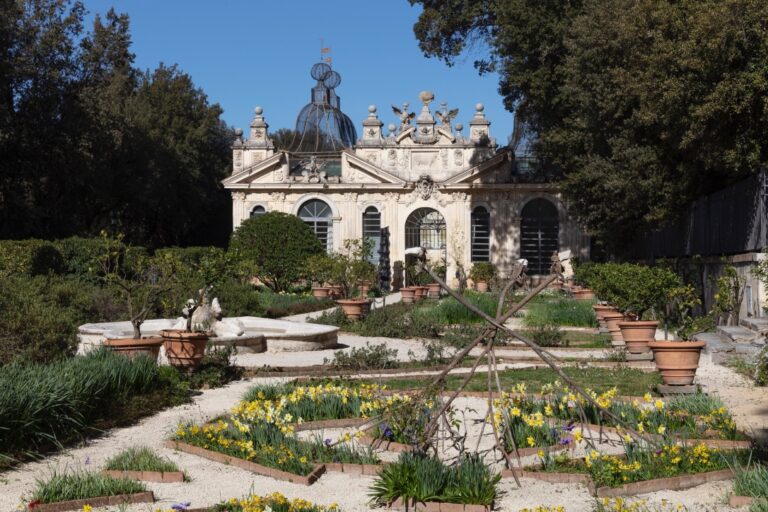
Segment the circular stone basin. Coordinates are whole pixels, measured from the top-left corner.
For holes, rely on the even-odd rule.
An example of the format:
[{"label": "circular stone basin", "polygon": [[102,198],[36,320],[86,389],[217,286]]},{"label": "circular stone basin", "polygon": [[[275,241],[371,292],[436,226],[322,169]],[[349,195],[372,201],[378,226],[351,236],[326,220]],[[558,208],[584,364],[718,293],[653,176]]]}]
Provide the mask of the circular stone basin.
[{"label": "circular stone basin", "polygon": [[[244,317],[229,317],[222,319],[221,323],[237,325],[244,333],[238,336],[219,336],[210,338],[209,345],[216,347],[235,346],[239,352],[248,353],[321,350],[336,347],[338,327],[246,316]],[[116,322],[93,323],[80,326],[78,330],[79,345],[77,353],[84,353],[102,344],[107,339],[132,337],[133,328],[129,321]],[[154,319],[143,322],[141,329],[143,336],[160,335],[160,330],[173,328],[179,321],[178,319]]]}]

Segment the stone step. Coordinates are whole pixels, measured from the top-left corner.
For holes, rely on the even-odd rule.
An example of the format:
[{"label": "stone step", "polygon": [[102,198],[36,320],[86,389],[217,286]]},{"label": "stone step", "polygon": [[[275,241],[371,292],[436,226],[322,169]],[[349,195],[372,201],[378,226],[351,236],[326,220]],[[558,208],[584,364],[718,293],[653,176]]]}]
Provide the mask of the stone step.
[{"label": "stone step", "polygon": [[716,332],[724,342],[741,343],[750,343],[760,337],[759,333],[742,326],[716,326]]},{"label": "stone step", "polygon": [[742,318],[740,321],[740,325],[746,328],[756,332],[768,332],[768,317],[750,317],[746,318]]},{"label": "stone step", "polygon": [[734,350],[734,343],[723,341],[722,337],[717,332],[707,332],[695,335],[694,338],[697,341],[704,341],[706,345],[703,350],[710,353],[723,352],[730,352]]}]

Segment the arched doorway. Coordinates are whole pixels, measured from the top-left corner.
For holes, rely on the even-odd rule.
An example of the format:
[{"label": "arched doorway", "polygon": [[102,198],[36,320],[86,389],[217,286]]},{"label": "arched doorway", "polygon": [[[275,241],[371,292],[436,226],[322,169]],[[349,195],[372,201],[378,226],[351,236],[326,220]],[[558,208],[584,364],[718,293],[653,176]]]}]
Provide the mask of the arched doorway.
[{"label": "arched doorway", "polygon": [[408,217],[405,224],[405,248],[424,247],[429,250],[442,249],[444,250],[446,246],[446,224],[442,215],[436,210],[429,208],[419,208],[412,212]]},{"label": "arched doorway", "polygon": [[374,242],[372,255],[371,256],[371,262],[378,265],[379,259],[379,254],[381,238],[381,214],[377,208],[369,205],[364,212],[362,218],[362,224],[363,228],[362,233],[364,238],[370,239]]},{"label": "arched doorway", "polygon": [[313,229],[315,234],[328,251],[332,250],[332,211],[329,205],[323,201],[318,199],[311,199],[303,204],[299,209],[298,216]]},{"label": "arched doorway", "polygon": [[551,257],[554,251],[559,251],[559,217],[557,209],[553,203],[543,198],[538,198],[530,201],[523,208],[521,217],[521,258],[528,259],[528,275],[543,275],[548,274],[551,263]]}]

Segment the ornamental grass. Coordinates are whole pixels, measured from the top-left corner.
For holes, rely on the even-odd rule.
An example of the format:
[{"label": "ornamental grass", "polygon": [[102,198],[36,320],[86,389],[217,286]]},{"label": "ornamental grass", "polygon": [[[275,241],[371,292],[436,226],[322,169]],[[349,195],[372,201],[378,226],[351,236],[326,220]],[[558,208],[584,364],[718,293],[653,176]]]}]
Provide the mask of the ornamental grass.
[{"label": "ornamental grass", "polygon": [[597,319],[592,307],[593,301],[576,300],[565,298],[553,298],[549,299],[533,301],[529,304],[527,312],[522,320],[527,327],[536,327],[552,325],[557,326],[597,327]]},{"label": "ornamental grass", "polygon": [[474,504],[491,506],[497,494],[496,487],[501,477],[484,464],[479,455],[475,454],[462,456],[456,464],[449,466],[436,458],[417,453],[406,452],[401,454],[397,461],[385,466],[371,486],[369,494],[376,505],[387,505],[399,498],[409,503],[433,501],[451,503]]},{"label": "ornamental grass", "polygon": [[101,348],[88,354],[50,364],[13,364],[0,367],[0,456],[11,457],[21,454],[31,455],[41,450],[56,447],[88,430],[96,420],[102,418],[105,412],[129,400],[135,395],[148,394],[163,385],[157,364],[149,357],[138,357],[133,360]]},{"label": "ornamental grass", "polygon": [[114,478],[103,474],[83,471],[69,472],[71,473],[54,471],[46,480],[37,480],[31,496],[31,503],[52,503],[56,502],[144,492],[148,489],[143,484],[126,478]]},{"label": "ornamental grass", "polygon": [[768,469],[764,466],[760,464],[745,468],[738,468],[733,488],[734,494],[740,496],[749,496],[755,498],[759,498],[768,499]]},{"label": "ornamental grass", "polygon": [[128,448],[108,460],[105,464],[104,469],[108,470],[123,471],[142,471],[165,472],[178,472],[179,468],[175,463],[166,458],[157,455],[154,451],[146,446]]}]

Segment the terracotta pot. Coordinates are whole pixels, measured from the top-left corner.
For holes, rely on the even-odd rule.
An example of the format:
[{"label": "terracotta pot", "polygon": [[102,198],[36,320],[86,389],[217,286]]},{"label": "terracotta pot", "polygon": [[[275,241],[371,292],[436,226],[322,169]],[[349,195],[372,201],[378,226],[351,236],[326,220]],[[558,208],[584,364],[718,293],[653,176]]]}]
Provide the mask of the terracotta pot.
[{"label": "terracotta pot", "polygon": [[475,283],[476,290],[479,292],[487,292],[488,290],[488,285],[486,281],[480,280]]},{"label": "terracotta pot", "polygon": [[648,344],[653,352],[656,366],[662,377],[664,384],[669,385],[688,385],[692,384],[697,370],[701,351],[706,343],[702,341],[653,341]]},{"label": "terracotta pot", "polygon": [[161,331],[163,340],[163,344],[169,364],[173,366],[185,369],[193,369],[197,367],[203,359],[209,338],[205,334],[197,332],[187,332],[180,330],[170,329]]},{"label": "terracotta pot", "polygon": [[592,306],[598,321],[599,326],[607,329],[607,325],[604,317],[606,313],[619,312],[612,306],[599,304],[595,304]]},{"label": "terracotta pot", "polygon": [[331,293],[331,288],[329,287],[313,287],[312,289],[312,293],[314,297],[319,299],[326,298],[330,297]]},{"label": "terracotta pot", "polygon": [[634,354],[640,354],[650,351],[649,342],[655,341],[655,335],[659,322],[657,321],[622,321],[617,323],[621,331],[621,335],[625,343],[628,352]]},{"label": "terracotta pot", "polygon": [[423,286],[413,286],[414,292],[414,300],[417,302],[423,300],[426,292]]},{"label": "terracotta pot", "polygon": [[591,290],[587,288],[576,289],[572,290],[572,298],[578,300],[594,300],[596,297],[595,293]]},{"label": "terracotta pot", "polygon": [[345,314],[349,320],[355,321],[359,320],[367,314],[370,310],[370,301],[366,299],[342,299],[335,302],[342,307]]},{"label": "terracotta pot", "polygon": [[370,290],[370,285],[366,284],[362,284],[358,286],[358,290],[360,297],[365,298],[367,298],[368,294]]},{"label": "terracotta pot", "polygon": [[430,283],[428,286],[428,294],[430,298],[434,298],[436,299],[440,297],[441,288],[439,284],[437,283]]},{"label": "terracotta pot", "polygon": [[132,358],[141,355],[146,355],[156,360],[159,354],[160,348],[163,343],[163,338],[156,336],[151,336],[138,339],[129,338],[113,339],[109,339],[104,342],[104,345],[110,348],[114,352]]},{"label": "terracotta pot", "polygon": [[603,317],[606,323],[606,326],[610,333],[612,340],[616,344],[623,345],[623,338],[621,334],[621,330],[618,325],[619,322],[623,322],[625,318],[624,314],[619,312],[613,312],[609,313],[604,313]]},{"label": "terracotta pot", "polygon": [[401,297],[401,301],[406,304],[411,304],[415,302],[415,295],[416,289],[413,287],[404,287],[400,289]]}]

